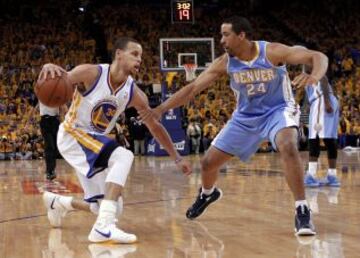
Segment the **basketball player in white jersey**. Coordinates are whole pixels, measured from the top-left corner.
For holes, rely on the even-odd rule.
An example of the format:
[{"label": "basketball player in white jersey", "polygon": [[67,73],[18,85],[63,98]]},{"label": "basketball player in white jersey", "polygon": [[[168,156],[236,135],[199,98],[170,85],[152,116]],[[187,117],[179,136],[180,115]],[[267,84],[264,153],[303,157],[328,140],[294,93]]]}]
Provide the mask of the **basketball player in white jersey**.
[{"label": "basketball player in white jersey", "polygon": [[[307,85],[304,89],[302,88],[297,91],[297,98],[298,102],[303,98],[306,92],[308,101],[310,106],[309,123],[309,163],[307,172],[304,181],[305,186],[310,187],[328,186],[333,187],[339,187],[341,184],[337,177],[336,165],[337,159],[337,143],[338,129],[340,117],[340,109],[338,100],[335,92],[325,76],[315,85]],[[320,180],[316,178],[318,163],[318,159],[320,155],[320,139],[322,139],[327,149],[328,163],[329,168],[328,168],[326,177]],[[305,72],[309,72],[309,67],[305,67]]]},{"label": "basketball player in white jersey", "polygon": [[192,82],[181,89],[150,113],[146,111],[140,114],[144,119],[152,115],[158,119],[164,111],[186,104],[197,94],[209,87],[217,79],[224,75],[229,74],[231,81],[231,87],[237,99],[237,107],[229,121],[217,136],[201,161],[202,185],[195,203],[188,209],[186,216],[190,219],[194,219],[203,213],[209,204],[221,198],[222,194],[221,190],[215,187],[218,171],[224,163],[235,155],[245,162],[256,152],[260,143],[264,140],[270,141],[275,149],[279,150],[284,166],[285,177],[294,197],[296,210],[295,223],[295,229],[296,235],[315,235],[315,230],[311,220],[311,216],[305,196],[303,181],[303,166],[297,148],[298,133],[297,132],[299,112],[293,96],[285,64],[310,64],[313,68],[311,74],[302,74],[294,79],[293,83],[300,87],[317,83],[324,75],[328,66],[328,58],[320,52],[263,41],[254,41],[250,39],[252,30],[250,23],[246,18],[236,16],[225,20],[221,26],[221,43],[226,52],[216,60]]},{"label": "basketball player in white jersey", "polygon": [[[72,104],[66,116],[65,120],[60,126],[57,142],[59,150],[63,157],[75,170],[84,191],[84,201],[71,197],[45,192],[43,198],[48,211],[48,217],[52,226],[61,226],[61,218],[70,210],[78,209],[92,212],[99,215],[93,226],[88,238],[92,242],[100,242],[111,241],[117,243],[132,243],[137,241],[137,237],[133,234],[126,233],[116,226],[117,217],[122,212],[122,192],[133,161],[133,153],[118,145],[114,140],[106,136],[112,130],[119,115],[128,107],[134,107],[139,111],[149,109],[147,97],[135,84],[131,75],[139,71],[142,58],[142,47],[136,40],[124,37],[117,40],[114,45],[113,62],[109,64],[94,65],[90,64],[83,64],[66,73],[71,82],[77,86],[73,98]],[[184,161],[174,147],[170,137],[164,127],[154,117],[144,121],[152,134],[166,150],[182,172],[187,175],[191,173],[190,163]],[[59,75],[66,72],[59,66],[52,64],[45,64],[40,74],[40,78]]]}]

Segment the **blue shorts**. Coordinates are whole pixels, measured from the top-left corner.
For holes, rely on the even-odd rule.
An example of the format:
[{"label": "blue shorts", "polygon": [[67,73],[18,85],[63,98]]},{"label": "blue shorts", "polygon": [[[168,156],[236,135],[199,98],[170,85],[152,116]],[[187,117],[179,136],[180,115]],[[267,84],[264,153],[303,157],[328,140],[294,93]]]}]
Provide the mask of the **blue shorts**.
[{"label": "blue shorts", "polygon": [[212,142],[213,146],[222,151],[238,157],[243,161],[247,161],[258,149],[260,144],[265,140],[269,140],[271,143],[274,149],[276,149],[275,138],[277,134],[281,129],[289,127],[298,127],[300,111],[284,107],[278,109],[273,112],[260,116],[249,117],[248,119],[244,117],[240,118],[235,111],[233,116]]}]

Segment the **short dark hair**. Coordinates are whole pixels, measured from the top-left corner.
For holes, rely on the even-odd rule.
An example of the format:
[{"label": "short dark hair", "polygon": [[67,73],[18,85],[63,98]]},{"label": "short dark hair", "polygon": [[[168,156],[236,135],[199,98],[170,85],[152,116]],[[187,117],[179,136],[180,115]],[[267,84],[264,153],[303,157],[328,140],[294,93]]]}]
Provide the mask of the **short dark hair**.
[{"label": "short dark hair", "polygon": [[114,43],[113,45],[112,56],[115,57],[116,50],[118,49],[125,50],[129,42],[132,42],[140,44],[138,41],[133,38],[129,37],[119,37]]},{"label": "short dark hair", "polygon": [[253,29],[248,19],[244,17],[238,16],[233,16],[224,20],[223,24],[224,23],[232,24],[232,29],[237,35],[241,33],[241,32],[245,32],[247,37],[250,37],[253,31]]}]

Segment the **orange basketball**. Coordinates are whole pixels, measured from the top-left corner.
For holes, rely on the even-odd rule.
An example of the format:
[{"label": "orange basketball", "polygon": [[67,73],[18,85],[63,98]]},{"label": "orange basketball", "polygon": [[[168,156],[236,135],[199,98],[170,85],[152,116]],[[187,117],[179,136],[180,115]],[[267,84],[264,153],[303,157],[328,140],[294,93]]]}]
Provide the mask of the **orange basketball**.
[{"label": "orange basketball", "polygon": [[40,102],[47,106],[52,107],[59,107],[63,105],[69,101],[72,97],[73,93],[73,86],[68,78],[66,73],[62,73],[62,75],[54,78],[50,78],[38,80],[35,86],[35,93],[38,98]]}]

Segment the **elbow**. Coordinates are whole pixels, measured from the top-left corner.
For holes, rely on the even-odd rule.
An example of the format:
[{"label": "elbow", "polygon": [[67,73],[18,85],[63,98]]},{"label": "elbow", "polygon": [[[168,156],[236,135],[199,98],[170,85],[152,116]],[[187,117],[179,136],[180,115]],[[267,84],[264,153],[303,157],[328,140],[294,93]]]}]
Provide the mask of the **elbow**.
[{"label": "elbow", "polygon": [[328,66],[328,62],[329,62],[328,58],[324,53],[320,52],[316,52],[315,57],[316,59],[320,60],[323,65],[327,67]]}]

